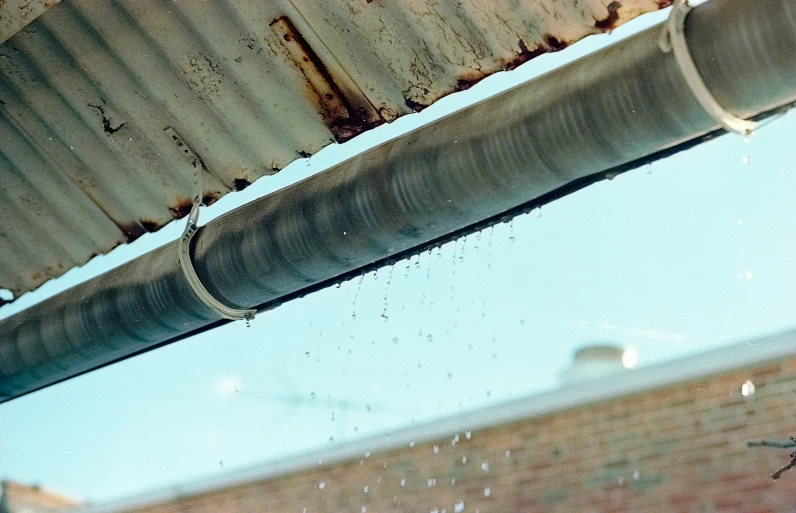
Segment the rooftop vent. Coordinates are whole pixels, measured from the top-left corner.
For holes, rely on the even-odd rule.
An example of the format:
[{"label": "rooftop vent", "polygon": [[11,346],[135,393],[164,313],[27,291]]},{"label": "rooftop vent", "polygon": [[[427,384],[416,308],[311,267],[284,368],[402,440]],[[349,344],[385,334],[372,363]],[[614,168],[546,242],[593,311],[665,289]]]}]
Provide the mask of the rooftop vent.
[{"label": "rooftop vent", "polygon": [[575,352],[572,364],[560,373],[561,384],[565,386],[627,371],[635,365],[636,355],[635,347],[624,348],[611,344],[594,344],[581,348]]}]

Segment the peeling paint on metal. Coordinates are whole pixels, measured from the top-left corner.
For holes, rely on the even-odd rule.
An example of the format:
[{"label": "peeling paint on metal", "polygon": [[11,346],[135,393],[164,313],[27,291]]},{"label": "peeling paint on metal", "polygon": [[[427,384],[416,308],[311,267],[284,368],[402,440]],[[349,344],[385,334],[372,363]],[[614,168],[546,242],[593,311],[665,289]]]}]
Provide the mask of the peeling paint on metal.
[{"label": "peeling paint on metal", "polygon": [[201,199],[206,205],[336,141],[345,141],[377,125],[422,109],[450,93],[469,88],[492,73],[513,68],[541,54],[559,50],[590,34],[608,31],[638,15],[667,6],[670,0],[443,0],[432,2],[274,0],[267,2],[188,2],[71,0],[51,8],[58,0],[0,0],[0,69],[0,218],[10,221],[0,226],[0,286],[19,296],[71,268],[187,214],[201,182]]}]

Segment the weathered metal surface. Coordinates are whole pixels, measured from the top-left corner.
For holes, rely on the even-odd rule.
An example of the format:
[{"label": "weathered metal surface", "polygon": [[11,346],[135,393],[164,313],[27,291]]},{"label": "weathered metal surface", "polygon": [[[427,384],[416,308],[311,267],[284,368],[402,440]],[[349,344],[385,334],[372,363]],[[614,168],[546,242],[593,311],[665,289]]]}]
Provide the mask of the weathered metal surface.
[{"label": "weathered metal surface", "polygon": [[47,10],[61,1],[59,0],[0,0],[0,43],[4,42]]},{"label": "weathered metal surface", "polygon": [[[420,109],[499,70],[510,69],[543,52],[558,50],[589,34],[606,31],[639,14],[662,7],[668,2],[656,0],[454,0],[434,1],[343,0],[324,2],[309,0],[170,2],[158,0],[115,1],[73,0],[50,9],[0,46],[0,288],[11,289],[15,297],[110,249],[186,215],[195,192],[194,173],[200,171],[204,201],[209,203],[337,140],[342,142],[372,127]],[[34,3],[5,1],[3,9]]]},{"label": "weathered metal surface", "polygon": [[[196,273],[211,295],[230,307],[268,309],[312,291],[404,259],[450,239],[500,221],[644,162],[680,151],[720,133],[718,124],[691,94],[671,94],[688,88],[673,55],[659,50],[660,25],[578,61],[370,149],[305,180],[248,203],[204,225],[193,240],[192,259]],[[177,260],[176,240],[0,321],[0,402],[218,325],[221,318],[194,293]],[[713,0],[690,12],[686,34],[703,78],[726,109],[739,117],[768,116],[796,105],[796,4],[791,0]],[[167,133],[169,141],[188,141],[186,134],[175,128]],[[195,162],[195,145],[185,155]],[[747,16],[753,4],[756,16]]]}]

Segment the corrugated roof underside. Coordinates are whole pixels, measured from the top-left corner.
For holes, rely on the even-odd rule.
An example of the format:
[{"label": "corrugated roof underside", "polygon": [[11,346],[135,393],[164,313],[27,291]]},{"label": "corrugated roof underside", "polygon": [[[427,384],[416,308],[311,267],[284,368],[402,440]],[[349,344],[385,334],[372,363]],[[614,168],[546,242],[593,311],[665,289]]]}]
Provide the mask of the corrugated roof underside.
[{"label": "corrugated roof underside", "polygon": [[0,46],[0,285],[18,296],[112,248],[187,214],[200,180],[203,199],[209,203],[326,146],[423,107],[494,72],[512,68],[540,53],[559,49],[591,33],[608,30],[637,15],[663,7],[669,2],[656,0],[465,0],[423,1],[351,0],[327,1],[304,0],[176,2],[154,0],[116,1],[73,0],[56,5]]}]

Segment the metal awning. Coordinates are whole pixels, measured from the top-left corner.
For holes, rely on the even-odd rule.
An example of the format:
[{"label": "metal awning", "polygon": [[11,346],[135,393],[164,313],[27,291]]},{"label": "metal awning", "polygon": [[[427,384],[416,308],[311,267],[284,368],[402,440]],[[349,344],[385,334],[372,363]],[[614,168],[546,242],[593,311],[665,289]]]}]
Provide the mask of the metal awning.
[{"label": "metal awning", "polygon": [[558,50],[590,34],[606,31],[640,14],[669,5],[669,0],[521,0],[447,0],[433,3],[374,0],[311,1],[307,0],[172,2],[156,0],[112,1],[76,0],[53,5],[55,1],[0,2],[0,40],[21,29],[0,45],[0,287],[18,296],[112,248],[188,214],[195,193],[194,174],[200,171],[203,201],[208,204],[336,141],[345,141],[370,128],[423,108],[445,95],[469,87],[491,73],[512,68],[541,53]]}]

